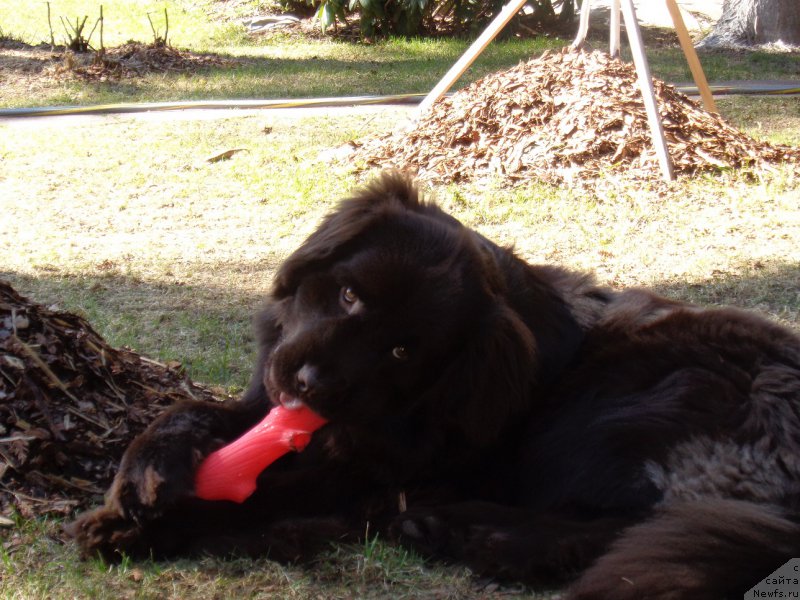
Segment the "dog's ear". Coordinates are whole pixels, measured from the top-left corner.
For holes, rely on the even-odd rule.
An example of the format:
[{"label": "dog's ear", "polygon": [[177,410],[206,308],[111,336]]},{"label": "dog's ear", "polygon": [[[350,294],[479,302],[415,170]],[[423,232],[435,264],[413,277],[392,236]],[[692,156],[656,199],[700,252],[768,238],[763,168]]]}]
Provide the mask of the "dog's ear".
[{"label": "dog's ear", "polygon": [[325,263],[332,261],[349,250],[351,244],[374,222],[389,214],[409,210],[425,210],[428,206],[421,201],[419,193],[411,178],[399,172],[386,172],[348,198],[342,201],[336,210],[325,217],[320,225],[293,254],[286,259],[278,271],[274,282],[273,295],[279,298],[289,294],[296,288],[303,275]]},{"label": "dog's ear", "polygon": [[493,308],[482,324],[478,333],[465,348],[461,357],[450,368],[442,381],[444,398],[453,403],[445,407],[446,412],[443,417],[463,433],[470,445],[480,447],[492,444],[530,408],[533,388],[539,371],[537,345],[529,329],[512,309],[502,303]]}]

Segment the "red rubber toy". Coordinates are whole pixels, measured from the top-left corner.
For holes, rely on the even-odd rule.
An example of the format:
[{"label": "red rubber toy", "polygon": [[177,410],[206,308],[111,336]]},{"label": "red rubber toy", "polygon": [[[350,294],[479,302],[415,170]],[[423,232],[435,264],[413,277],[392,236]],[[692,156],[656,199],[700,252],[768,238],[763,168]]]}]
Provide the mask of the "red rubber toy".
[{"label": "red rubber toy", "polygon": [[289,409],[279,406],[272,409],[262,421],[233,442],[208,455],[198,468],[195,477],[195,491],[198,498],[209,500],[231,500],[240,504],[255,491],[257,476],[270,464],[290,451],[302,451],[310,441],[312,433],[327,421],[303,405],[295,409]]}]

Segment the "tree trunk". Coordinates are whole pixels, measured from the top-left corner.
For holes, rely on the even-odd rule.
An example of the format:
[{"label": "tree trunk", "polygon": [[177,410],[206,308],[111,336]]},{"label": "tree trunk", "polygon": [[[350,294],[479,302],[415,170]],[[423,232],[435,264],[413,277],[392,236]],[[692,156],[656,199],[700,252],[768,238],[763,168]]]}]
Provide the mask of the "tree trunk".
[{"label": "tree trunk", "polygon": [[723,0],[722,15],[709,35],[697,45],[703,48],[732,47],[734,48],[781,42],[787,45],[800,45],[800,8],[798,0]]}]

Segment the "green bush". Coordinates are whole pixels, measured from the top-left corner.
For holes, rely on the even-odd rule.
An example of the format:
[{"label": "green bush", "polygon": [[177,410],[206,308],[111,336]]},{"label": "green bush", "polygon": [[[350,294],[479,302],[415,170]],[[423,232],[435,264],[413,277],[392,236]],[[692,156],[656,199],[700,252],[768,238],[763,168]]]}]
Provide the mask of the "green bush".
[{"label": "green bush", "polygon": [[[504,0],[280,0],[286,9],[303,12],[313,7],[324,31],[329,30],[339,22],[344,23],[349,15],[354,15],[358,18],[362,37],[369,38],[392,35],[407,36],[474,33],[483,29],[487,22],[497,15],[504,5]],[[575,14],[575,4],[580,5],[580,0],[529,0],[528,20],[539,26],[547,26],[572,20]]]}]

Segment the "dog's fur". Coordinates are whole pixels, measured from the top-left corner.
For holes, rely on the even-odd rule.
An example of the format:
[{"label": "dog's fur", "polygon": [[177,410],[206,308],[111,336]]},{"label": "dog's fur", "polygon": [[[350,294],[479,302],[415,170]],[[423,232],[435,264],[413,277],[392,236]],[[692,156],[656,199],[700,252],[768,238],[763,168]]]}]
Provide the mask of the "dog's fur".
[{"label": "dog's fur", "polygon": [[[258,318],[260,354],[250,388],[240,401],[214,405],[197,403],[178,406],[158,419],[128,450],[104,506],[80,517],[69,529],[87,554],[267,553],[278,560],[303,560],[333,539],[357,539],[369,526],[432,557],[465,563],[481,574],[527,582],[570,582],[568,598],[735,598],[800,551],[800,338],[783,328],[739,309],[700,309],[639,290],[615,291],[595,285],[590,277],[553,267],[529,265],[420,199],[413,185],[400,175],[386,175],[341,204],[281,267],[265,309]],[[329,420],[303,453],[288,455],[262,473],[257,492],[241,505],[192,499],[192,473],[202,456],[255,424],[274,404],[300,399]]]}]

